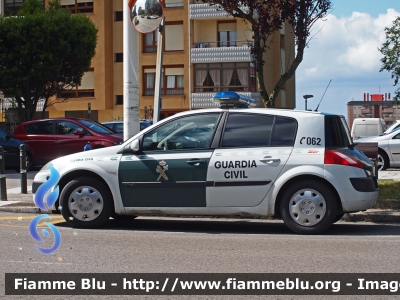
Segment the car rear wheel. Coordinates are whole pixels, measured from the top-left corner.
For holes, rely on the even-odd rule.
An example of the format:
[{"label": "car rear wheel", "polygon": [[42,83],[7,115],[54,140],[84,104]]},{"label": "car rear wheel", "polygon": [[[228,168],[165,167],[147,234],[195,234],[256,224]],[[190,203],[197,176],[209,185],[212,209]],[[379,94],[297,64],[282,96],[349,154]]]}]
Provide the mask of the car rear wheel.
[{"label": "car rear wheel", "polygon": [[281,211],[281,215],[286,225],[294,232],[302,234],[315,234],[320,233],[329,228],[333,223],[337,215],[337,203],[332,190],[326,184],[316,181],[302,180],[293,184],[284,192],[280,207]]},{"label": "car rear wheel", "polygon": [[379,171],[384,170],[386,170],[389,166],[388,158],[386,154],[383,150],[379,150],[378,153],[378,159],[377,157],[378,163],[378,169]]},{"label": "car rear wheel", "polygon": [[69,182],[63,189],[60,196],[60,202],[62,205],[61,211],[64,218],[68,223],[74,227],[85,228],[96,228],[105,224],[114,211],[111,193],[106,185],[99,180],[91,177],[81,177]]}]

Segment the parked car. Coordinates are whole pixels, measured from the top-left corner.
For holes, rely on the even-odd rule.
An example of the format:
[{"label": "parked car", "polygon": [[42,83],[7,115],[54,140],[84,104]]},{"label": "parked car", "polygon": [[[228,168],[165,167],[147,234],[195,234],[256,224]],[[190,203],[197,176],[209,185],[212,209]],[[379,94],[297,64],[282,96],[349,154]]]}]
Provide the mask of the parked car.
[{"label": "parked car", "polygon": [[[123,133],[123,121],[121,120],[115,120],[117,121],[103,122],[102,124],[113,130],[118,133]],[[140,130],[142,130],[152,125],[152,121],[146,120],[140,120]]]},{"label": "parked car", "polygon": [[[281,217],[289,228],[296,233],[307,234],[321,233],[342,217],[344,213],[365,210],[374,206],[380,194],[372,162],[353,146],[344,116],[316,112],[258,108],[233,108],[244,104],[254,105],[255,101],[233,92],[219,92],[214,97],[214,101],[221,104],[221,108],[193,110],[182,112],[162,120],[140,132],[120,145],[61,157],[44,166],[36,175],[32,184],[32,193],[41,198],[39,188],[50,177],[60,175],[59,187],[61,192],[55,207],[61,206],[64,219],[73,227],[94,228],[105,224],[109,218],[132,218],[154,212],[160,215],[270,216]],[[82,203],[82,194],[86,200]]]},{"label": "parked car", "polygon": [[[4,160],[6,169],[14,169],[20,172],[20,145],[25,143],[23,141],[13,138],[11,134],[7,134],[4,130],[0,128],[0,146],[2,146],[4,151]],[[32,160],[29,148],[27,148],[26,153],[26,168],[28,171],[31,167]]]},{"label": "parked car", "polygon": [[400,129],[400,120],[397,120],[385,130],[384,134],[388,134],[392,132]]},{"label": "parked car", "polygon": [[93,149],[106,147],[120,144],[124,141],[122,135],[117,133],[105,126],[97,122],[91,120],[78,118],[56,118],[54,119],[44,119],[25,122],[21,123],[14,132],[14,137],[25,142],[28,145],[33,162],[32,165],[41,165],[61,156],[83,151],[85,146],[89,141]]},{"label": "parked car", "polygon": [[378,142],[378,170],[384,170],[390,167],[400,167],[400,130],[396,130],[389,133],[381,136],[377,136],[360,139],[354,140],[354,143],[365,142]]},{"label": "parked car", "polygon": [[351,136],[354,140],[373,136],[378,136],[383,135],[386,129],[386,125],[385,121],[381,118],[356,118],[353,122],[351,132]]}]

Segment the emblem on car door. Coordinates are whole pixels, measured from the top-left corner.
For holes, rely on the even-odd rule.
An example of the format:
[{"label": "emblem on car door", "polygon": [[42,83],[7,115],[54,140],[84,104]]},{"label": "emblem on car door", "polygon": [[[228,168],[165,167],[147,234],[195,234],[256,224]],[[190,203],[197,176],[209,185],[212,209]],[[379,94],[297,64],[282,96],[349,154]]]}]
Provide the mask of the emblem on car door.
[{"label": "emblem on car door", "polygon": [[156,170],[156,172],[160,174],[157,179],[158,182],[163,176],[164,180],[168,180],[168,177],[165,172],[166,171],[168,170],[168,166],[165,161],[161,161],[157,167]]}]

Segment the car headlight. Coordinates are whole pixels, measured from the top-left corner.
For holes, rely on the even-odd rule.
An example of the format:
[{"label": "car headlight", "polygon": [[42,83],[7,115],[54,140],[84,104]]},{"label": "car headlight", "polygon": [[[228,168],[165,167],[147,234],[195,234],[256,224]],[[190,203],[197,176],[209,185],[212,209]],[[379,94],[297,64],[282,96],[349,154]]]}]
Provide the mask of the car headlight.
[{"label": "car headlight", "polygon": [[49,171],[49,166],[50,168],[51,163],[48,163],[44,165],[39,171],[40,172],[38,173],[43,172]]},{"label": "car headlight", "polygon": [[120,145],[124,142],[121,141],[119,142],[114,142],[114,145]]}]

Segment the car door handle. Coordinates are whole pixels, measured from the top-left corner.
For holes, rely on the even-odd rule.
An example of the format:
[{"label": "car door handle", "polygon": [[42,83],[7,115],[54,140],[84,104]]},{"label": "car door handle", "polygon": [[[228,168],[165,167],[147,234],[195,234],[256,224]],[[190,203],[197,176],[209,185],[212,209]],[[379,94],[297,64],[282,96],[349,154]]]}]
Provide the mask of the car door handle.
[{"label": "car door handle", "polygon": [[280,158],[273,158],[270,156],[265,156],[264,158],[259,160],[259,161],[268,163],[269,164],[273,163],[274,162],[280,162]]},{"label": "car door handle", "polygon": [[205,164],[206,162],[205,160],[193,159],[188,161],[185,163],[192,165],[196,165],[196,166],[200,164]]}]

